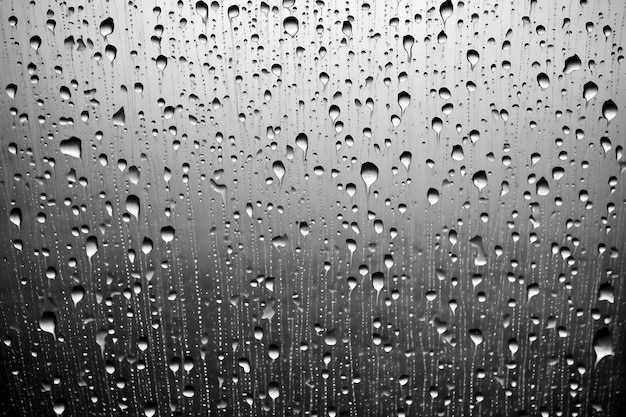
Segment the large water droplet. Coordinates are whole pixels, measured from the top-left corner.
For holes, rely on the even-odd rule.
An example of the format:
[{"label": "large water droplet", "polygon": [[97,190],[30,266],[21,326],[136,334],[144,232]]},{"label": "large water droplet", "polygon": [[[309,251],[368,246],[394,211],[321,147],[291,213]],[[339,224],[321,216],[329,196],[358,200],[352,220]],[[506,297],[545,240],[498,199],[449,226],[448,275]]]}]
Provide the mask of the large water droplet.
[{"label": "large water droplet", "polygon": [[139,220],[140,210],[140,201],[138,197],[134,195],[129,195],[126,200],[126,209],[135,219]]},{"label": "large water droplet", "polygon": [[407,151],[404,151],[400,156],[400,161],[407,171],[409,170],[412,159],[412,155],[411,152]]},{"label": "large water droplet", "polygon": [[75,137],[70,138],[65,140],[60,141],[60,149],[63,154],[79,159],[81,159],[82,155],[82,142],[79,138]]},{"label": "large water droplet", "polygon": [[607,123],[609,123],[617,116],[618,112],[618,108],[614,101],[609,99],[610,100],[605,101],[602,107],[602,113],[603,117],[607,120]]},{"label": "large water droplet", "polygon": [[21,228],[22,218],[22,213],[20,208],[12,208],[9,214],[9,218],[10,222],[16,226],[17,226],[19,230]]},{"label": "large water droplet", "polygon": [[125,124],[125,112],[124,107],[121,107],[118,111],[113,114],[112,119],[114,125],[119,126],[124,126]]},{"label": "large water droplet", "polygon": [[584,85],[583,90],[583,98],[588,102],[595,97],[598,93],[598,87],[594,82],[590,81]]},{"label": "large water droplet", "polygon": [[105,39],[111,34],[114,32],[114,20],[110,17],[107,18],[101,22],[100,27],[100,33]]},{"label": "large water droplet", "polygon": [[594,366],[596,366],[603,358],[614,355],[613,338],[611,333],[607,327],[604,327],[596,332],[593,342],[593,347],[596,357]]},{"label": "large water droplet", "polygon": [[166,227],[161,228],[161,239],[166,243],[168,243],[174,240],[175,234],[175,230],[173,227],[169,226],[164,226]]},{"label": "large water droplet", "polygon": [[98,249],[98,242],[96,237],[94,236],[89,236],[86,240],[85,247],[85,251],[89,261],[91,264],[91,258],[97,253]]},{"label": "large water droplet", "polygon": [[428,201],[431,206],[436,204],[439,201],[440,197],[439,192],[438,190],[434,188],[430,188],[427,193],[427,197]]},{"label": "large water droplet", "polygon": [[375,289],[377,293],[376,298],[376,303],[378,303],[379,294],[384,287],[384,274],[381,272],[374,272],[371,277],[372,281],[373,288]]},{"label": "large water droplet", "polygon": [[39,321],[39,327],[45,332],[52,334],[56,340],[56,325],[57,327],[56,315],[52,312],[47,311],[43,313]]},{"label": "large water droplet", "polygon": [[568,57],[565,61],[563,70],[564,74],[569,74],[573,72],[574,71],[580,70],[582,66],[582,62],[578,56],[578,55],[574,54],[573,56]]},{"label": "large water droplet", "polygon": [[541,196],[545,196],[549,194],[550,190],[548,181],[543,176],[536,184],[536,190],[537,194]]},{"label": "large water droplet", "polygon": [[299,29],[299,23],[298,19],[293,16],[289,16],[283,20],[283,25],[285,32],[293,38],[298,33]]},{"label": "large water droplet", "polygon": [[282,180],[285,175],[286,171],[284,164],[280,161],[275,161],[272,166],[273,171],[278,180],[280,186],[281,183],[282,185]]},{"label": "large water droplet", "polygon": [[475,187],[480,191],[481,191],[488,185],[488,181],[486,172],[484,170],[480,170],[475,173],[472,178],[472,181]]},{"label": "large water droplet", "polygon": [[378,178],[378,167],[374,164],[370,162],[364,162],[361,167],[361,177],[366,187],[366,192],[369,194],[370,187],[375,183]]},{"label": "large water droplet", "polygon": [[537,81],[540,87],[544,90],[548,88],[549,88],[550,82],[550,80],[547,74],[542,72],[543,73],[538,74],[537,79]]}]

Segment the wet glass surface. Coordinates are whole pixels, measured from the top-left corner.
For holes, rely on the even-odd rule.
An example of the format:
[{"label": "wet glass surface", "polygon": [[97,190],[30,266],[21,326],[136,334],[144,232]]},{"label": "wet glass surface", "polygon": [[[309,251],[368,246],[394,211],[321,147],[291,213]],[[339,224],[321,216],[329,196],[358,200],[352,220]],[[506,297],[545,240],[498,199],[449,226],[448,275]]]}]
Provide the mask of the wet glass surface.
[{"label": "wet glass surface", "polygon": [[626,137],[625,3],[621,1],[304,1],[5,1],[0,4],[0,135],[0,255],[0,414],[8,416],[200,416],[621,416],[626,405],[626,309],[624,277]]}]

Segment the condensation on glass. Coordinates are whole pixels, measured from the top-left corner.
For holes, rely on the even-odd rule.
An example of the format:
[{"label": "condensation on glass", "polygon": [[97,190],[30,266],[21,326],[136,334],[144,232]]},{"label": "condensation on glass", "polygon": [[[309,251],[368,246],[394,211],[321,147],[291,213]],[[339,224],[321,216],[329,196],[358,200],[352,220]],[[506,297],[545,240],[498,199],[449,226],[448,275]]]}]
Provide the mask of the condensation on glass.
[{"label": "condensation on glass", "polygon": [[117,0],[103,1],[4,0],[0,5],[0,208],[2,215],[0,246],[0,414],[10,416],[308,415],[321,416],[620,416],[626,403],[625,310],[624,274],[626,137],[625,2],[616,0],[518,1],[304,1]]}]

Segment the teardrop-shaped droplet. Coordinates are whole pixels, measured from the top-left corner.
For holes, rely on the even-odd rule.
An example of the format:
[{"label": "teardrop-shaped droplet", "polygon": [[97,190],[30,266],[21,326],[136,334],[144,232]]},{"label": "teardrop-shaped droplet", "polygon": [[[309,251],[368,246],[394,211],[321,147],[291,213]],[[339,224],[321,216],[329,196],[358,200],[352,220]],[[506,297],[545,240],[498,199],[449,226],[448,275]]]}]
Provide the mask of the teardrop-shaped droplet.
[{"label": "teardrop-shaped droplet", "polygon": [[403,91],[398,94],[398,98],[397,101],[402,113],[407,109],[410,103],[411,97],[409,93],[405,91]]},{"label": "teardrop-shaped droplet", "polygon": [[412,59],[412,49],[414,45],[415,41],[414,37],[411,35],[405,35],[403,38],[403,47],[407,54],[409,63]]},{"label": "teardrop-shaped droplet", "polygon": [[153,242],[150,238],[146,237],[145,237],[142,242],[141,247],[142,252],[147,255],[148,254],[153,250]]},{"label": "teardrop-shaped droplet", "polygon": [[404,151],[400,156],[400,161],[407,171],[409,170],[412,159],[412,153],[408,151]]},{"label": "teardrop-shaped droplet", "polygon": [[384,274],[381,272],[374,272],[372,275],[372,285],[374,289],[375,289],[377,293],[376,298],[376,302],[378,302],[379,295],[382,290],[384,287]]},{"label": "teardrop-shaped droplet", "polygon": [[283,26],[286,33],[293,38],[298,33],[299,29],[299,23],[298,19],[293,16],[289,16],[283,20]]},{"label": "teardrop-shaped droplet", "polygon": [[368,194],[371,186],[375,183],[378,178],[378,167],[374,164],[370,162],[364,162],[361,167],[361,177],[366,187],[366,190]]},{"label": "teardrop-shaped droplet", "polygon": [[430,188],[427,193],[427,197],[428,201],[431,206],[437,204],[440,198],[439,192],[438,190],[434,188]]},{"label": "teardrop-shaped droplet", "polygon": [[156,60],[156,65],[158,70],[163,71],[167,67],[168,61],[167,57],[166,57],[163,55],[159,55]]},{"label": "teardrop-shaped droplet", "polygon": [[439,9],[440,15],[445,25],[446,22],[453,12],[453,4],[451,0],[446,0],[440,5]]},{"label": "teardrop-shaped droplet", "polygon": [[598,94],[598,89],[599,91],[597,84],[591,81],[589,81],[584,85],[583,90],[583,98],[588,102],[592,99]]},{"label": "teardrop-shaped droplet", "polygon": [[228,8],[227,13],[229,20],[232,20],[239,16],[240,10],[238,6],[237,5],[233,5]]},{"label": "teardrop-shaped droplet", "polygon": [[593,342],[593,348],[596,356],[595,367],[603,358],[614,355],[613,337],[610,331],[606,326],[596,332]]},{"label": "teardrop-shaped droplet", "polygon": [[615,102],[614,101],[609,99],[609,100],[605,101],[602,107],[602,113],[603,117],[607,120],[607,123],[609,123],[617,116],[618,112],[618,108]]},{"label": "teardrop-shaped droplet", "polygon": [[285,175],[286,171],[284,164],[280,161],[275,161],[272,166],[273,171],[278,180],[279,184],[282,184],[282,180]]},{"label": "teardrop-shaped droplet", "polygon": [[48,311],[43,313],[39,321],[39,327],[45,332],[52,334],[56,338],[56,325],[57,327],[56,315],[52,312]]},{"label": "teardrop-shaped droplet", "polygon": [[100,34],[105,38],[106,38],[111,34],[114,32],[115,25],[114,24],[114,20],[110,17],[107,18],[101,22],[100,27]]},{"label": "teardrop-shaped droplet", "polygon": [[19,229],[21,229],[22,217],[22,213],[20,208],[12,208],[9,214],[9,219],[11,223],[15,225]]},{"label": "teardrop-shaped droplet", "polygon": [[478,62],[480,57],[479,52],[473,49],[469,49],[467,53],[466,57],[471,66],[473,69]]},{"label": "teardrop-shaped droplet", "polygon": [[94,236],[90,236],[86,239],[85,248],[86,254],[90,262],[91,262],[91,258],[97,253],[98,249],[98,242],[96,237]]},{"label": "teardrop-shaped droplet", "polygon": [[301,150],[302,150],[304,159],[306,159],[306,157],[308,146],[308,138],[306,134],[304,133],[299,133],[296,137],[295,142],[297,147]]},{"label": "teardrop-shaped droplet", "polygon": [[71,297],[74,304],[75,305],[76,305],[83,299],[85,294],[85,290],[83,286],[79,285],[77,285],[72,288],[71,293]]},{"label": "teardrop-shaped droplet", "polygon": [[488,185],[488,181],[486,172],[484,170],[480,170],[475,173],[472,178],[472,181],[475,187],[480,191],[481,191]]},{"label": "teardrop-shaped droplet", "polygon": [[197,1],[195,7],[196,11],[200,16],[202,20],[202,21],[205,25],[207,23],[208,15],[208,8],[207,4],[203,1]]},{"label": "teardrop-shaped droplet", "polygon": [[139,220],[140,210],[140,199],[135,195],[129,195],[126,200],[126,211],[138,220]]}]

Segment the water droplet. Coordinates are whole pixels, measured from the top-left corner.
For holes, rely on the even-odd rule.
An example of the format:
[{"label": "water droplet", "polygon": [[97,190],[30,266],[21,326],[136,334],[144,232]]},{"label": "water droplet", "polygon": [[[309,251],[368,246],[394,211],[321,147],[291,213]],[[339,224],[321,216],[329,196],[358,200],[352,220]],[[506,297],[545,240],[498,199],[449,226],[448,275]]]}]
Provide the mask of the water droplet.
[{"label": "water droplet", "polygon": [[273,400],[276,400],[280,395],[280,389],[279,384],[275,382],[271,382],[269,385],[268,389],[268,393],[269,397]]},{"label": "water droplet", "polygon": [[598,364],[603,358],[614,355],[613,338],[611,333],[607,327],[604,327],[596,332],[593,342],[593,347],[596,357],[594,366],[597,366]]},{"label": "water droplet", "polygon": [[42,331],[52,334],[56,340],[56,325],[57,327],[56,315],[52,312],[47,311],[43,313],[39,321],[39,326]]},{"label": "water droplet", "polygon": [[371,186],[377,181],[378,177],[378,167],[374,164],[370,162],[364,162],[361,167],[361,177],[366,187],[366,191],[369,196],[369,191]]},{"label": "water droplet", "polygon": [[16,226],[20,229],[21,229],[22,217],[22,213],[20,208],[14,208],[10,210],[9,218],[10,222]]},{"label": "water droplet", "polygon": [[488,185],[488,181],[486,172],[484,170],[480,170],[475,173],[472,178],[472,181],[475,187],[478,188],[479,192],[483,192],[481,191]]},{"label": "water droplet", "polygon": [[453,9],[453,4],[451,0],[446,0],[440,5],[439,9],[440,15],[444,23],[444,26],[449,17],[452,15],[454,8]]},{"label": "water droplet", "polygon": [[403,91],[398,94],[398,104],[401,110],[402,115],[408,107],[409,106],[411,97],[409,93],[405,91]]},{"label": "water droplet", "polygon": [[473,49],[469,49],[467,53],[467,59],[471,66],[473,69],[478,62],[480,57],[479,52]]},{"label": "water droplet", "polygon": [[113,114],[112,119],[114,125],[119,126],[124,126],[125,124],[125,112],[124,107],[121,107],[118,111]]},{"label": "water droplet", "polygon": [[550,190],[548,181],[543,176],[536,184],[536,190],[537,194],[541,196],[545,196],[549,194]]},{"label": "water droplet", "polygon": [[603,117],[607,120],[607,123],[609,123],[617,116],[618,112],[618,108],[614,101],[609,99],[610,100],[605,101],[602,107],[602,113]]},{"label": "water droplet", "polygon": [[83,299],[85,295],[85,291],[84,287],[80,285],[77,285],[72,288],[71,293],[71,297],[74,304],[75,305],[76,305]]},{"label": "water droplet", "polygon": [[464,158],[464,154],[463,147],[460,145],[454,145],[453,148],[451,155],[452,159],[456,161],[462,161]]},{"label": "water droplet", "polygon": [[168,243],[173,241],[175,237],[175,230],[173,227],[169,226],[164,226],[166,227],[161,228],[161,233],[160,231],[161,239],[166,243]]},{"label": "water droplet", "polygon": [[584,85],[583,90],[583,98],[588,102],[595,97],[598,93],[598,86],[593,82],[589,81]]},{"label": "water droplet", "polygon": [[200,16],[202,20],[203,23],[206,24],[208,19],[208,5],[203,1],[197,1],[195,7],[196,11]]},{"label": "water droplet", "polygon": [[427,193],[427,198],[430,205],[431,206],[435,205],[438,201],[439,201],[440,197],[438,190],[433,188],[430,188]]},{"label": "water droplet", "polygon": [[443,125],[442,119],[438,117],[434,117],[431,122],[431,126],[432,128],[435,132],[437,136],[437,140],[439,140],[441,131],[442,131]]},{"label": "water droplet", "polygon": [[298,19],[293,16],[289,16],[283,20],[283,26],[286,33],[293,38],[298,33],[299,29],[299,24]]},{"label": "water droplet", "polygon": [[582,66],[582,62],[576,53],[575,55],[568,57],[565,61],[563,71],[564,74],[569,74],[573,72],[574,71],[580,70]]},{"label": "water droplet", "polygon": [[240,10],[238,6],[237,5],[233,5],[228,8],[227,13],[229,20],[233,21],[232,20],[239,16]]},{"label": "water droplet", "polygon": [[79,138],[75,137],[70,138],[65,140],[60,141],[60,149],[63,154],[70,156],[74,158],[81,159],[82,157],[82,142]]},{"label": "water droplet", "polygon": [[167,67],[168,61],[167,57],[166,57],[163,55],[159,55],[156,60],[156,65],[158,70],[163,71]]},{"label": "water droplet", "polygon": [[280,161],[275,161],[272,166],[273,171],[278,180],[280,186],[282,184],[282,180],[285,175],[286,171],[284,164]]},{"label": "water droplet", "polygon": [[15,99],[15,98],[17,91],[18,88],[16,84],[12,84],[12,83],[7,85],[5,90],[10,99]]},{"label": "water droplet", "polygon": [[53,403],[53,410],[59,417],[63,414],[66,409],[67,401],[64,399],[55,399]]},{"label": "water droplet", "polygon": [[609,282],[605,282],[599,286],[598,293],[598,301],[606,301],[612,304],[615,300],[613,287]]},{"label": "water droplet", "polygon": [[540,290],[539,284],[535,283],[534,283],[527,285],[527,297],[526,302],[529,303],[531,299],[539,294]]},{"label": "water droplet", "polygon": [[97,253],[98,249],[98,242],[96,237],[94,236],[89,236],[86,240],[85,247],[85,251],[89,261],[91,264],[91,258]]},{"label": "water droplet", "polygon": [[480,329],[474,328],[467,331],[470,338],[474,345],[474,358],[476,355],[476,353],[479,345],[483,343],[483,335]]},{"label": "water droplet", "polygon": [[40,37],[35,35],[36,36],[31,37],[29,42],[32,49],[36,51],[40,48],[42,42]]},{"label": "water droplet", "polygon": [[476,254],[474,260],[474,266],[483,266],[487,264],[487,253],[485,249],[483,244],[483,240],[481,236],[474,236],[470,241],[470,245],[476,250]]},{"label": "water droplet", "polygon": [[376,303],[378,303],[379,296],[381,291],[384,287],[384,274],[381,272],[374,272],[371,277],[372,281],[372,285],[373,287],[376,291],[377,292],[376,297]]},{"label": "water droplet", "polygon": [[140,210],[140,201],[138,197],[134,195],[129,195],[126,200],[126,208],[127,212],[133,216],[137,220],[139,220]]},{"label": "water droplet", "polygon": [[542,72],[543,73],[538,74],[537,79],[537,81],[540,87],[544,90],[548,88],[549,88],[550,82],[550,80],[547,74]]},{"label": "water droplet", "polygon": [[407,54],[408,59],[409,63],[412,59],[412,49],[415,42],[414,37],[410,35],[405,35],[403,38],[403,47]]},{"label": "water droplet", "polygon": [[145,237],[142,242],[141,247],[142,252],[147,255],[148,254],[153,250],[153,242],[150,238],[146,237]]},{"label": "water droplet", "polygon": [[111,34],[114,32],[114,20],[109,17],[107,18],[101,22],[100,27],[100,33],[105,39]]},{"label": "water droplet", "polygon": [[272,241],[273,246],[278,250],[278,249],[287,247],[288,243],[288,239],[287,235],[280,235],[280,236],[273,237],[271,243]]},{"label": "water droplet", "polygon": [[407,171],[409,170],[412,159],[412,155],[411,152],[407,151],[404,151],[400,156],[400,161]]}]

